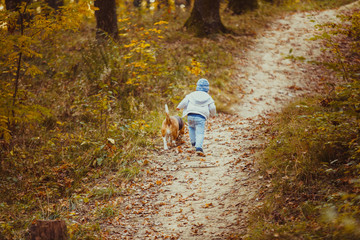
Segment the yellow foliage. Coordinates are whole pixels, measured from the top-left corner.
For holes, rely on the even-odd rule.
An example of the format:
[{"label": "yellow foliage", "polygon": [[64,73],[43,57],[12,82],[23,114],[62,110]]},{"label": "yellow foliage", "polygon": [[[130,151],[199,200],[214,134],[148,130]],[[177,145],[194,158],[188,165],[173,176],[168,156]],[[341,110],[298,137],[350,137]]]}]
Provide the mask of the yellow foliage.
[{"label": "yellow foliage", "polygon": [[135,41],[133,41],[129,44],[125,44],[124,47],[126,48],[130,48],[135,46],[137,42]]},{"label": "yellow foliage", "polygon": [[126,18],[122,19],[118,19],[119,24],[120,23],[125,22],[127,22],[131,19],[129,18]]},{"label": "yellow foliage", "polygon": [[130,128],[133,130],[144,130],[144,129],[149,127],[149,126],[146,122],[145,120],[137,120],[133,121],[130,125]]},{"label": "yellow foliage", "polygon": [[205,73],[205,71],[201,69],[203,68],[202,64],[194,59],[192,59],[191,66],[187,66],[185,67],[188,72],[197,76],[202,75],[206,74]]},{"label": "yellow foliage", "polygon": [[0,133],[4,134],[3,135],[4,140],[6,143],[10,143],[11,136],[10,134],[10,130],[8,128],[8,119],[4,116],[0,115]]},{"label": "yellow foliage", "polygon": [[161,25],[168,24],[168,22],[166,21],[160,21],[153,24],[156,25]]},{"label": "yellow foliage", "polygon": [[[91,11],[88,1],[79,1],[79,3],[70,3],[61,8],[61,14],[44,12],[40,10],[42,6],[38,3],[28,4],[24,2],[21,6],[18,11],[11,12],[3,11],[0,12],[0,26],[8,26],[9,22],[14,23],[16,29],[10,33],[7,28],[0,28],[0,65],[3,75],[2,81],[0,83],[0,135],[6,142],[10,142],[11,136],[9,127],[19,123],[20,116],[23,118],[21,122],[32,121],[38,121],[48,114],[49,110],[36,104],[27,105],[24,101],[18,103],[17,99],[25,96],[30,97],[31,93],[20,87],[18,79],[22,76],[22,81],[33,78],[43,73],[34,60],[43,58],[39,47],[43,40],[46,40],[58,32],[62,32],[68,30],[77,31],[84,15],[88,15]],[[22,18],[29,13],[32,17],[31,21],[17,21],[22,14]]]}]

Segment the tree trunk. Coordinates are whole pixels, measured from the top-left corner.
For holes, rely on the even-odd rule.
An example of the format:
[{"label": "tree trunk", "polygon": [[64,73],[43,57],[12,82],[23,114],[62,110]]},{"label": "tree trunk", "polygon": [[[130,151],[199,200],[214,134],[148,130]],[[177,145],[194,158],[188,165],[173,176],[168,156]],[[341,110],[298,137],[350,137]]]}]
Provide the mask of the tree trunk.
[{"label": "tree trunk", "polygon": [[109,36],[116,40],[117,38],[118,40],[118,27],[117,23],[116,4],[115,0],[95,0],[94,5],[95,7],[99,8],[99,9],[95,11],[95,15],[97,23],[97,38],[99,39],[103,39],[107,37],[105,36]]},{"label": "tree trunk", "polygon": [[228,32],[228,31],[223,24],[221,20],[219,11],[220,5],[220,0],[195,0],[195,2],[190,16],[186,22],[184,26],[189,31],[194,33],[199,36],[204,36],[216,33],[224,33]]},{"label": "tree trunk", "polygon": [[35,223],[30,226],[30,240],[65,240],[69,239],[65,222],[62,220],[47,220],[49,221],[41,220],[37,220]]},{"label": "tree trunk", "polygon": [[134,0],[133,3],[134,6],[136,7],[140,7],[142,2],[142,0]]},{"label": "tree trunk", "polygon": [[175,5],[179,5],[177,6],[184,5],[185,7],[189,7],[191,5],[191,1],[189,0],[175,0]]},{"label": "tree trunk", "polygon": [[60,8],[58,7],[64,6],[64,0],[46,0],[46,3],[51,7],[56,10]]},{"label": "tree trunk", "polygon": [[25,2],[25,0],[5,0],[5,5],[7,10],[14,11],[18,10],[18,6],[23,2]]},{"label": "tree trunk", "polygon": [[[28,13],[26,11],[27,6],[31,3],[32,3],[32,0],[5,0],[5,5],[7,10],[15,12],[16,11],[18,11],[19,15],[22,15],[17,18],[18,19],[10,18],[7,23],[8,32],[10,33],[14,33],[17,27],[17,24],[23,24],[19,22],[22,21],[30,21],[31,17],[32,16]],[[22,3],[26,3],[26,6],[23,12],[20,12],[20,7]]]},{"label": "tree trunk", "polygon": [[229,9],[235,14],[239,15],[244,13],[247,11],[257,9],[259,6],[257,0],[229,0],[229,2],[227,8]]},{"label": "tree trunk", "polygon": [[[8,28],[8,32],[12,33],[16,30],[17,24],[19,25],[20,29],[20,36],[24,36],[24,26],[25,28],[24,22],[27,16],[28,16],[26,13],[28,5],[32,1],[28,0],[26,1],[24,0],[10,1],[8,0],[4,3],[6,3],[6,8],[11,11],[18,11],[19,17],[18,15],[17,21],[18,23],[14,22],[17,20],[13,19],[7,22]],[[12,119],[8,115],[10,127],[9,128],[13,132],[15,128],[16,121],[15,120],[15,108],[19,86],[21,66],[23,53],[22,51],[19,51],[18,56],[14,86],[14,90],[13,97],[11,115],[12,113]],[[20,6],[22,2],[26,2],[26,6],[21,11],[19,6]]]}]

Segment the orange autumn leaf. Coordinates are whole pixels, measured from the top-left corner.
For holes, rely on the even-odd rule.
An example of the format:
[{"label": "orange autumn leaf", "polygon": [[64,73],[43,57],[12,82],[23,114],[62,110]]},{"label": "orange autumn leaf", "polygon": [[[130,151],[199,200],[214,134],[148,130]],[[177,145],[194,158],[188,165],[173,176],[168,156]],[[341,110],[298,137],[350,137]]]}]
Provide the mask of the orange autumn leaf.
[{"label": "orange autumn leaf", "polygon": [[204,208],[208,208],[213,207],[213,204],[211,203],[207,203],[202,207]]}]

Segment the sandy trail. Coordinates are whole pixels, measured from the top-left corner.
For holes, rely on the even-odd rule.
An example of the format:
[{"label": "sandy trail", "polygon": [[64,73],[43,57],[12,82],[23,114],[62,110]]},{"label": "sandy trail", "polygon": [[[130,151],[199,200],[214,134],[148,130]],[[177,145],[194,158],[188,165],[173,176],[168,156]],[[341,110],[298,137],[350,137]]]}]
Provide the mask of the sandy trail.
[{"label": "sandy trail", "polygon": [[243,101],[233,108],[237,114],[232,116],[220,114],[217,118],[208,121],[204,145],[207,157],[196,157],[186,136],[186,143],[175,148],[148,156],[149,166],[144,174],[146,181],[129,186],[136,192],[123,203],[126,210],[108,226],[110,239],[222,239],[231,238],[235,233],[246,234],[248,212],[259,204],[259,188],[265,184],[262,179],[255,175],[254,155],[261,146],[260,137],[264,130],[261,125],[266,119],[267,114],[278,111],[293,98],[311,91],[314,77],[309,65],[284,58],[291,52],[296,56],[305,56],[312,61],[321,55],[319,42],[307,41],[316,33],[314,25],[335,18],[337,10],[291,14],[275,22],[257,38],[254,45],[248,49],[243,58],[238,59],[238,70],[237,81],[243,85],[244,92],[239,94]]}]

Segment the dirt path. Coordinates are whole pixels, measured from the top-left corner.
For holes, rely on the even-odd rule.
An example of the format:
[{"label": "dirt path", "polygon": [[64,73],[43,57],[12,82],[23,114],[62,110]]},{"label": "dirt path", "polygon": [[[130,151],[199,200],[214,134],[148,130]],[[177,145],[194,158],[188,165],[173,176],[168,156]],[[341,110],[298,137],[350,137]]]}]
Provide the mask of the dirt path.
[{"label": "dirt path", "polygon": [[237,114],[233,116],[220,114],[217,118],[209,120],[204,145],[204,149],[208,155],[204,158],[195,156],[188,142],[188,136],[186,136],[186,143],[167,152],[163,151],[148,157],[149,166],[144,174],[146,180],[129,186],[136,193],[124,201],[125,210],[108,225],[110,239],[222,239],[231,238],[235,233],[246,234],[247,219],[248,211],[260,204],[258,188],[267,184],[255,174],[254,155],[261,146],[260,137],[263,133],[262,124],[266,119],[267,114],[277,111],[288,102],[295,97],[311,91],[316,68],[311,70],[308,65],[283,58],[290,52],[296,56],[305,56],[309,59],[314,59],[320,55],[318,43],[307,40],[315,34],[314,25],[334,18],[338,12],[331,10],[322,12],[304,13],[297,13],[276,21],[262,35],[257,38],[255,44],[245,53],[246,57],[239,59],[237,80],[244,86],[241,104],[233,108]]}]

